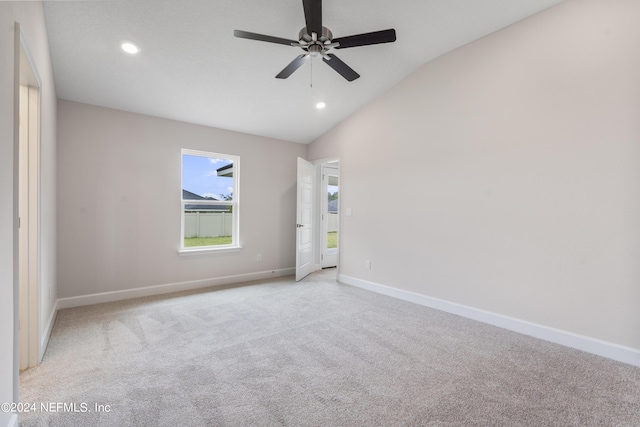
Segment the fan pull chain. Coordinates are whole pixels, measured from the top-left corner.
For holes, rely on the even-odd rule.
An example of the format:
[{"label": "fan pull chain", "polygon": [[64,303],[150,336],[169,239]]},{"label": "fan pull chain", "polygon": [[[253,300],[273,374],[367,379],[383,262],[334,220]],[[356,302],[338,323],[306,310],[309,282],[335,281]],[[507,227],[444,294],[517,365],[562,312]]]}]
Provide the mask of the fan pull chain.
[{"label": "fan pull chain", "polygon": [[311,56],[310,59],[310,87],[312,90],[313,86],[313,56]]}]

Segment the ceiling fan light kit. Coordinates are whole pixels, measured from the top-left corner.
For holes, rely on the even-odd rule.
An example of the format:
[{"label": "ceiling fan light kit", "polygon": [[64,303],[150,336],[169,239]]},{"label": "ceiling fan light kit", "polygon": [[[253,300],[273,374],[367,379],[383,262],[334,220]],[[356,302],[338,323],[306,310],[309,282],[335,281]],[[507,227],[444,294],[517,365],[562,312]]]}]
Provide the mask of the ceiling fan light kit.
[{"label": "ceiling fan light kit", "polygon": [[301,29],[298,35],[298,41],[238,30],[233,31],[235,37],[286,45],[301,48],[304,52],[287,65],[275,78],[286,79],[306,62],[311,56],[321,56],[323,61],[348,81],[353,81],[361,76],[333,54],[327,52],[331,49],[340,49],[392,42],[396,41],[396,34],[394,29],[378,31],[337,38],[334,39],[331,31],[322,25],[322,0],[302,0],[303,4],[306,26]]}]

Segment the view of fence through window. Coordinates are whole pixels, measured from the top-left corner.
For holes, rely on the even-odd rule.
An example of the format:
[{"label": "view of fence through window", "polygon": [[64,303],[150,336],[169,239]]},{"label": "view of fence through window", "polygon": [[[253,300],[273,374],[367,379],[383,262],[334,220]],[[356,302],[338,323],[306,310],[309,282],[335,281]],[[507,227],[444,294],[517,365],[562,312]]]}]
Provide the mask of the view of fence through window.
[{"label": "view of fence through window", "polygon": [[183,248],[190,248],[232,245],[236,244],[235,227],[237,220],[237,187],[234,181],[234,171],[238,158],[215,153],[197,152],[190,150],[183,150],[182,157],[182,220]]}]

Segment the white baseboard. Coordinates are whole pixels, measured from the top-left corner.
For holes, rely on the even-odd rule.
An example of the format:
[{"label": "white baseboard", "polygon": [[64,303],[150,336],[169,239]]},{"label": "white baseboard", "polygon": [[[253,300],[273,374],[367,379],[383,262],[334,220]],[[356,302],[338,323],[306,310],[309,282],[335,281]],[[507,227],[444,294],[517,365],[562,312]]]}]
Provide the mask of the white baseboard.
[{"label": "white baseboard", "polygon": [[562,345],[621,362],[640,367],[640,350],[593,338],[541,325],[483,310],[387,286],[345,275],[339,273],[338,281],[345,284],[354,286],[378,293],[464,317],[516,332]]},{"label": "white baseboard", "polygon": [[295,268],[286,268],[284,269],[272,270],[260,272],[190,281],[116,291],[93,294],[66,298],[61,298],[57,300],[57,308],[62,309],[89,305],[110,302],[134,298],[157,295],[190,290],[233,284],[284,276],[295,274]]},{"label": "white baseboard", "polygon": [[19,427],[19,423],[18,414],[9,414],[8,418],[0,417],[0,421],[2,421],[6,427]]},{"label": "white baseboard", "polygon": [[44,332],[41,337],[40,347],[39,362],[41,362],[44,356],[51,334],[55,321],[57,313],[59,307],[59,303],[57,299],[52,310],[46,326]]}]

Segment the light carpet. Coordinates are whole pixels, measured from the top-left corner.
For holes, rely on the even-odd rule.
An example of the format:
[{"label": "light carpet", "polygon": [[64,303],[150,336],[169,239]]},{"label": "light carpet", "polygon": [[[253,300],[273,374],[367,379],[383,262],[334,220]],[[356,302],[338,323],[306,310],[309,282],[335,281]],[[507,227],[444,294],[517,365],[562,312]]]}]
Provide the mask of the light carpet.
[{"label": "light carpet", "polygon": [[[640,426],[640,369],[617,362],[336,282],[334,271],[324,271],[297,283],[290,277],[233,287],[217,288],[63,310],[59,312],[42,365],[21,374],[21,403],[62,403],[61,412],[38,411],[20,414],[22,426],[507,426]],[[109,411],[96,412],[96,403]]]}]

